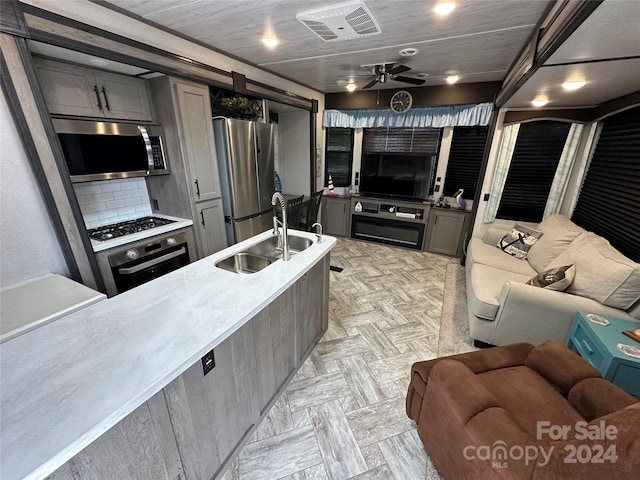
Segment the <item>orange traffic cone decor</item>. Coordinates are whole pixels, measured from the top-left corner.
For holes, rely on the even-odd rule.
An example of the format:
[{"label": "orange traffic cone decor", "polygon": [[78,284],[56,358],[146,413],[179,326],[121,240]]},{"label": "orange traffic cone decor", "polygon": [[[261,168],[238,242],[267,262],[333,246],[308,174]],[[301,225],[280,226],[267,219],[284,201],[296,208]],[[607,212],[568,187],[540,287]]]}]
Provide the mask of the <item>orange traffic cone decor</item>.
[{"label": "orange traffic cone decor", "polygon": [[331,175],[329,175],[328,185],[328,189],[330,194],[334,194],[334,186],[333,181]]}]

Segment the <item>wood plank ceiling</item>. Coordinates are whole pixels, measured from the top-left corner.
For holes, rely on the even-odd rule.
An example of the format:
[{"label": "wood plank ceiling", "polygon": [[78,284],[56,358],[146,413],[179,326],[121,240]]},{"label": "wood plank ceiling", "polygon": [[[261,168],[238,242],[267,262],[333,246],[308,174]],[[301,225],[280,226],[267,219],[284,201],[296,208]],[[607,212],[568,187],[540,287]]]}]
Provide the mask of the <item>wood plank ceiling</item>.
[{"label": "wood plank ceiling", "polygon": [[[193,0],[108,0],[114,6],[223,51],[326,93],[345,90],[337,81],[354,80],[359,88],[371,80],[370,69],[361,65],[398,61],[413,69],[403,75],[426,77],[426,85],[440,85],[445,83],[446,71],[457,71],[462,83],[503,80],[507,70],[547,6],[545,1],[511,0],[507,3],[494,0],[458,1],[455,11],[442,18],[434,12],[435,0],[366,0],[366,4],[381,27],[381,34],[337,42],[324,42],[295,18],[297,13],[341,2],[310,0],[237,0],[229,1]],[[264,34],[274,34],[280,42],[276,49],[269,50],[259,41]],[[419,52],[413,57],[402,57],[398,51],[408,47],[416,48]],[[373,88],[398,88],[409,85],[394,81]]]}]

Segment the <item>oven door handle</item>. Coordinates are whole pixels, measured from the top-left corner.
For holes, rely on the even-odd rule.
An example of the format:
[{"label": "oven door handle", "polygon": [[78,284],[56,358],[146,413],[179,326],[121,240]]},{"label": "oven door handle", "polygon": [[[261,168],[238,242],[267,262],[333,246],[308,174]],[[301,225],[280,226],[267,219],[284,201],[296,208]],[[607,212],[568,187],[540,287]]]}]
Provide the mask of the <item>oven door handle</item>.
[{"label": "oven door handle", "polygon": [[185,247],[181,247],[179,250],[169,253],[148,261],[139,264],[132,267],[122,268],[118,268],[118,273],[123,275],[127,275],[136,273],[147,268],[152,267],[166,261],[171,259],[182,255],[186,253]]}]

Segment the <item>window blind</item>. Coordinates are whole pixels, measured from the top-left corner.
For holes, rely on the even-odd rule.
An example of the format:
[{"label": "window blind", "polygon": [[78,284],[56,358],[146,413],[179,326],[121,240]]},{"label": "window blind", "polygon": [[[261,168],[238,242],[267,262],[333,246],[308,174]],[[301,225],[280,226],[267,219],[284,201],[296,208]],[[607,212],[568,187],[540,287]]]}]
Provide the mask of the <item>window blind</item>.
[{"label": "window blind", "polygon": [[326,152],[325,157],[325,186],[328,186],[329,175],[331,175],[334,187],[346,187],[351,184],[353,149],[353,141],[354,133],[352,128],[327,128]]},{"label": "window blind", "polygon": [[640,106],[608,118],[604,121],[602,131],[579,195],[572,219],[578,225],[607,239],[613,247],[636,262],[640,262],[640,206],[638,198],[640,190]]},{"label": "window blind", "polygon": [[496,218],[535,222],[541,222],[550,190],[571,124],[566,122],[550,121],[538,121],[521,124],[513,155]]},{"label": "window blind", "polygon": [[396,153],[403,154],[436,155],[438,151],[440,143],[441,129],[425,127],[423,128],[396,128],[385,127],[381,128],[364,128],[363,153],[368,154]]},{"label": "window blind", "polygon": [[475,195],[477,182],[484,152],[488,129],[485,127],[455,127],[453,131],[453,135],[447,167],[445,177],[445,181],[443,191],[444,195],[452,196],[458,189],[463,188],[464,192],[463,197],[467,199],[473,199]]}]

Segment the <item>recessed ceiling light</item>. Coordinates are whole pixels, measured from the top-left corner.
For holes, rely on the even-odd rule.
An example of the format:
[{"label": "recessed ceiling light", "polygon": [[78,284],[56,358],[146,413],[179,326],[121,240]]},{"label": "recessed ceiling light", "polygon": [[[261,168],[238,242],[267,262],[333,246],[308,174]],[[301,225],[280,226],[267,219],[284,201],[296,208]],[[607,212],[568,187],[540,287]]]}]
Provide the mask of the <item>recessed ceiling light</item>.
[{"label": "recessed ceiling light", "polygon": [[350,92],[352,92],[356,90],[356,85],[354,83],[350,83],[346,85],[346,89]]},{"label": "recessed ceiling light", "polygon": [[406,48],[399,51],[399,55],[402,56],[406,57],[409,56],[413,56],[417,54],[418,53],[418,49],[416,48],[411,48],[413,47],[409,48]]},{"label": "recessed ceiling light", "polygon": [[574,80],[576,81],[568,81],[564,83],[562,85],[565,90],[572,91],[582,88],[585,84],[587,82],[579,80]]},{"label": "recessed ceiling light", "polygon": [[429,77],[429,74],[427,73],[417,73],[413,75],[418,78],[425,78]]},{"label": "recessed ceiling light", "polygon": [[541,107],[545,106],[548,102],[549,101],[547,97],[538,97],[531,102],[534,107]]},{"label": "recessed ceiling light", "polygon": [[337,85],[342,86],[346,85],[347,83],[347,81],[343,79],[338,79],[336,82]]},{"label": "recessed ceiling light", "polygon": [[262,38],[262,43],[269,48],[273,48],[277,46],[279,42],[277,38],[274,36],[267,36]]},{"label": "recessed ceiling light", "polygon": [[447,83],[452,84],[456,83],[459,79],[459,76],[456,74],[450,74],[452,75],[448,75],[446,78]]},{"label": "recessed ceiling light", "polygon": [[448,1],[437,4],[434,9],[434,10],[437,14],[442,15],[446,15],[452,12],[455,8],[455,3],[453,2]]},{"label": "recessed ceiling light", "polygon": [[95,66],[101,67],[105,67],[111,64],[110,63],[110,62],[104,59],[98,58],[89,58],[89,63]]}]

